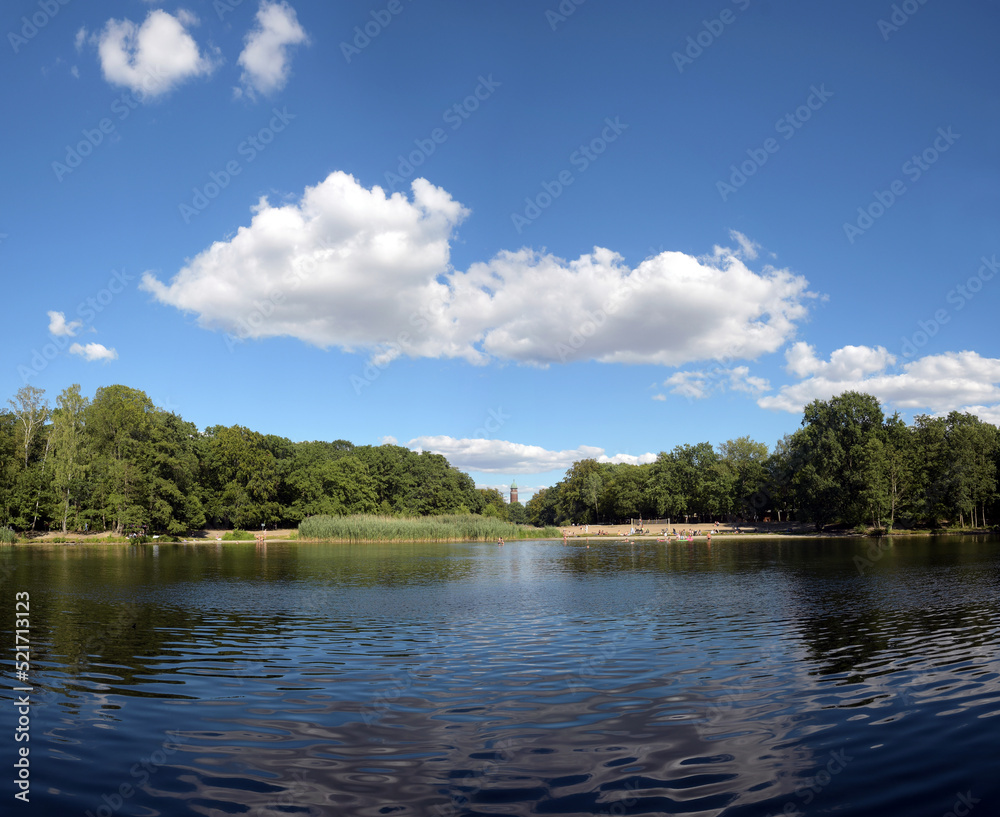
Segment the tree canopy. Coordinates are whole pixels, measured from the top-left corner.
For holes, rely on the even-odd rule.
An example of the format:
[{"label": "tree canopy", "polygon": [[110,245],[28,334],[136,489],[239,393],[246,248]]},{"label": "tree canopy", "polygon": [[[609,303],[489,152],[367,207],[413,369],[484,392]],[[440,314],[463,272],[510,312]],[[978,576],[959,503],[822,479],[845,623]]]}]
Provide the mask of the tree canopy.
[{"label": "tree canopy", "polygon": [[644,465],[620,464],[584,459],[574,463],[556,485],[539,491],[525,504],[508,504],[496,489],[477,489],[470,476],[451,466],[443,456],[392,445],[356,446],[345,440],[296,442],[239,426],[198,428],[178,415],[156,407],[144,392],[122,385],[104,386],[89,400],[75,384],[59,394],[52,409],[43,390],[25,385],[0,413],[0,524],[20,529],[105,530],[127,533],[142,529],[177,534],[206,526],[247,528],[294,526],[309,516],[358,514],[423,515],[473,513],[540,526],[571,523],[608,524],[636,518],[669,518],[676,523],[719,520],[801,520],[815,524],[891,528],[895,526],[986,525],[997,516],[1000,430],[971,414],[917,415],[909,426],[896,414],[887,417],[876,397],[852,391],[805,406],[800,427],[770,448],[746,436],[714,445],[709,442],[679,444]]},{"label": "tree canopy", "polygon": [[[159,408],[142,391],[118,384],[98,389],[92,400],[83,396],[75,384],[58,395],[55,411],[49,408],[43,390],[25,386],[0,414],[0,522],[19,529],[104,530],[127,533],[143,530],[178,534],[208,525],[249,529],[297,524],[307,516],[376,513],[399,515],[439,515],[457,513],[485,513],[508,520],[513,512],[498,493],[479,491],[470,476],[452,467],[444,457],[430,452],[418,453],[396,445],[356,446],[345,440],[296,442],[239,426],[212,426],[202,431],[178,415]],[[518,504],[512,514],[526,522],[524,507]]]},{"label": "tree canopy", "polygon": [[818,528],[828,525],[890,529],[896,525],[934,527],[945,523],[984,526],[997,515],[997,466],[1000,459],[1000,431],[972,415],[953,412],[944,417],[917,416],[909,427],[895,414],[887,418],[877,398],[867,394],[848,392],[830,399],[813,401],[804,410],[800,428],[769,448],[745,436],[713,446],[710,442],[677,445],[670,451],[661,451],[654,462],[641,465],[600,463],[592,459],[577,461],[557,485],[535,494],[525,508],[533,524],[608,524],[636,518],[666,518],[681,524],[691,521],[735,520],[810,521]]}]

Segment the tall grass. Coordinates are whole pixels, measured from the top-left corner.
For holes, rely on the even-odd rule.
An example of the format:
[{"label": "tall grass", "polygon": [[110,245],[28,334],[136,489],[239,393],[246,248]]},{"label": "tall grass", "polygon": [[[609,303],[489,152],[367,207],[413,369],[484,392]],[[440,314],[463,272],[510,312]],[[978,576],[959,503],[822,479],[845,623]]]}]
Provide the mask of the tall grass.
[{"label": "tall grass", "polygon": [[467,514],[426,517],[399,517],[364,515],[337,517],[321,515],[307,518],[300,523],[298,531],[301,539],[359,542],[446,541],[488,541],[500,539],[558,538],[561,532],[555,527],[540,528],[510,523],[495,518]]},{"label": "tall grass", "polygon": [[17,544],[18,538],[13,529],[8,526],[0,527],[0,544]]}]

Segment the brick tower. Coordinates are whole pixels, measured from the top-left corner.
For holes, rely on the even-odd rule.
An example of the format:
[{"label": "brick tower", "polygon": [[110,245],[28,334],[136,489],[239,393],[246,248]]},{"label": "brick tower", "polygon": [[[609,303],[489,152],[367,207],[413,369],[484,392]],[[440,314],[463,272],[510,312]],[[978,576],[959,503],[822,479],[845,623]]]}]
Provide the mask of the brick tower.
[{"label": "brick tower", "polygon": [[516,481],[512,481],[510,488],[510,504],[517,503],[518,501],[518,489],[516,483]]}]

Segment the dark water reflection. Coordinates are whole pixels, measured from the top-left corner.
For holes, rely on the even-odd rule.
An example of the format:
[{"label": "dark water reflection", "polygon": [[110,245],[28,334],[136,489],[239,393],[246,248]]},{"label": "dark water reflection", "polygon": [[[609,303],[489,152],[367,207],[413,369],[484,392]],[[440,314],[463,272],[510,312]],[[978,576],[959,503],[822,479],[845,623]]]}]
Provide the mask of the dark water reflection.
[{"label": "dark water reflection", "polygon": [[[997,538],[900,539],[885,552],[866,553],[869,541],[764,541],[699,544],[544,543],[368,546],[270,545],[0,548],[1,597],[12,611],[15,591],[30,591],[32,652],[31,804],[12,803],[21,814],[229,815],[817,814],[884,815],[1000,814],[1000,741],[994,716],[1000,714],[1000,547]],[[7,662],[0,723],[5,769],[15,761],[12,665]],[[3,617],[4,644],[14,644],[12,614]]]}]

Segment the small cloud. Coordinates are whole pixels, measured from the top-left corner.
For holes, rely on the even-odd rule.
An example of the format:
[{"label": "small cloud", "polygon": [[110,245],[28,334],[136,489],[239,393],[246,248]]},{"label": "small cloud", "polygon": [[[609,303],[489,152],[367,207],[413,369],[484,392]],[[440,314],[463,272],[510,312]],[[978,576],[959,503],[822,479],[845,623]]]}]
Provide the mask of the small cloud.
[{"label": "small cloud", "polygon": [[117,350],[109,349],[103,345],[98,343],[89,343],[85,345],[75,343],[70,346],[68,351],[72,354],[78,355],[83,357],[88,361],[100,360],[105,361],[116,360],[118,356]]},{"label": "small cloud", "polygon": [[234,89],[237,99],[245,92],[252,99],[257,92],[267,95],[282,89],[287,82],[290,71],[290,47],[308,42],[308,37],[298,21],[295,10],[285,2],[268,2],[264,1],[256,14],[257,26],[247,34],[244,48],[238,59],[238,64],[244,69],[241,78],[242,88]]},{"label": "small cloud", "polygon": [[767,379],[750,375],[748,366],[739,366],[727,371],[729,378],[729,389],[736,391],[741,391],[756,395],[769,391],[771,387],[770,383]]},{"label": "small cloud", "polygon": [[756,243],[740,232],[732,229],[729,236],[739,244],[742,256],[751,260],[756,259],[759,253],[760,244]]},{"label": "small cloud", "polygon": [[379,445],[397,445],[398,441],[396,437],[389,435],[387,435],[379,438]]},{"label": "small cloud", "polygon": [[692,371],[688,372],[677,372],[665,381],[664,385],[670,387],[670,392],[692,399],[701,399],[707,397],[711,387],[709,374],[699,371]]},{"label": "small cloud", "polygon": [[75,65],[71,67],[70,72],[74,78],[79,79],[80,73],[78,67]]},{"label": "small cloud", "polygon": [[74,46],[77,53],[82,53],[83,47],[87,40],[88,34],[86,27],[81,27],[76,33]]},{"label": "small cloud", "polygon": [[655,401],[666,401],[667,397],[663,394],[656,394],[651,397]]},{"label": "small cloud", "polygon": [[66,336],[71,337],[76,335],[79,330],[84,324],[80,321],[75,321],[67,322],[63,312],[53,311],[48,311],[47,314],[50,320],[48,329],[50,333],[57,336]]},{"label": "small cloud", "polygon": [[702,399],[708,397],[712,392],[729,390],[745,392],[757,396],[772,389],[767,379],[750,375],[749,367],[739,366],[731,368],[718,367],[710,371],[695,371],[677,372],[665,381],[663,385],[669,387],[670,392],[692,399]]},{"label": "small cloud", "polygon": [[124,86],[145,97],[155,97],[168,92],[189,78],[210,74],[215,66],[211,60],[202,54],[186,28],[197,24],[197,18],[189,12],[179,11],[176,17],[158,9],[150,12],[141,26],[129,20],[109,20],[100,34],[92,37],[97,43],[100,62],[105,79],[112,84]]}]

